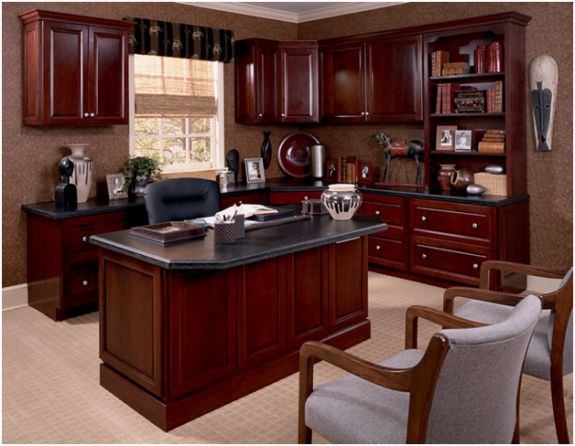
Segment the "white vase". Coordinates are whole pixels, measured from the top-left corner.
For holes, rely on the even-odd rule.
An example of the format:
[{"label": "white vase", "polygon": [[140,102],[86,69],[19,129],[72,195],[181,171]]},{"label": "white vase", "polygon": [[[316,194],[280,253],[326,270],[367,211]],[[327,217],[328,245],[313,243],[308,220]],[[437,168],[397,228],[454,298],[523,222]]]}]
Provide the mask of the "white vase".
[{"label": "white vase", "polygon": [[329,186],[321,195],[321,202],[324,204],[332,218],[336,220],[348,220],[352,218],[359,208],[362,202],[362,197],[361,192],[357,191],[354,184],[334,184]]},{"label": "white vase", "polygon": [[88,144],[68,144],[67,146],[72,152],[69,157],[74,164],[74,169],[69,183],[75,184],[77,189],[77,203],[83,203],[87,201],[91,188],[93,176],[93,160],[90,158],[84,155],[84,151]]}]

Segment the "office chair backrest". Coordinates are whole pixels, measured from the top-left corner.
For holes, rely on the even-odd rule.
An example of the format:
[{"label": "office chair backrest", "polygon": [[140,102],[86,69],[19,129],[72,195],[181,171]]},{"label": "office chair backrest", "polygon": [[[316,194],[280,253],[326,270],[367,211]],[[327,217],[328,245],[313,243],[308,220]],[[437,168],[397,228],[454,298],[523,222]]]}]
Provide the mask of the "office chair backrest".
[{"label": "office chair backrest", "polygon": [[165,180],[153,183],[147,186],[144,192],[144,197],[149,223],[151,224],[195,218],[213,215],[220,210],[220,193],[218,185],[213,181],[195,178],[179,178]]},{"label": "office chair backrest", "polygon": [[519,385],[524,360],[529,342],[541,311],[541,302],[538,297],[529,295],[518,304],[507,319],[500,323],[479,328],[442,330],[436,335],[446,338],[449,347],[437,379],[429,413],[426,437],[426,443],[510,443],[513,437],[517,414],[516,409]]}]

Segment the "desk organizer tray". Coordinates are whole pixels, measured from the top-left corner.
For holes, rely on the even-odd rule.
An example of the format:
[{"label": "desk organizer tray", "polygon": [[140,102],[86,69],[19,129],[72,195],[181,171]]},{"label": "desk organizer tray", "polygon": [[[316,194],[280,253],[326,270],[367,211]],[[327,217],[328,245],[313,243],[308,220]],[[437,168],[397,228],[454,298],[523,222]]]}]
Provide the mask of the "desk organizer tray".
[{"label": "desk organizer tray", "polygon": [[134,236],[165,245],[176,242],[205,237],[207,233],[205,228],[202,226],[187,222],[168,222],[163,223],[132,228],[129,233]]},{"label": "desk organizer tray", "polygon": [[245,231],[249,231],[257,229],[261,229],[279,225],[310,219],[310,215],[296,215],[282,218],[274,219],[276,220],[250,222],[245,228]]}]

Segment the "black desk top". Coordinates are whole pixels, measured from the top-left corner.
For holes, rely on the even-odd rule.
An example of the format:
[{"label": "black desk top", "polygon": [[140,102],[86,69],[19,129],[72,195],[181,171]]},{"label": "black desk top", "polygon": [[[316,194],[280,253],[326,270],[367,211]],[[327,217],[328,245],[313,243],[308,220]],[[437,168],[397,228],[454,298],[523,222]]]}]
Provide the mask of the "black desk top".
[{"label": "black desk top", "polygon": [[305,221],[292,223],[246,232],[245,238],[229,245],[215,245],[213,230],[209,230],[206,238],[193,240],[165,247],[156,243],[146,241],[130,235],[128,230],[90,236],[90,242],[98,246],[171,270],[213,269],[218,270],[226,269],[309,249],[366,235],[387,229],[387,225],[373,216],[357,216],[351,220],[339,221],[333,220],[328,216],[315,216]]}]

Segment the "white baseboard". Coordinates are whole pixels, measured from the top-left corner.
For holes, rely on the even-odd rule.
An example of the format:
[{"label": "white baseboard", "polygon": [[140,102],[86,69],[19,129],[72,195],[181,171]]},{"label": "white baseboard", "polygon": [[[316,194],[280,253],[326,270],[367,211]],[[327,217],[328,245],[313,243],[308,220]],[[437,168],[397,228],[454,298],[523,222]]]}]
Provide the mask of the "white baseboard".
[{"label": "white baseboard", "polygon": [[14,285],[15,286],[6,287],[2,289],[2,310],[9,310],[25,306],[28,306],[28,286],[26,282],[22,284]]}]

